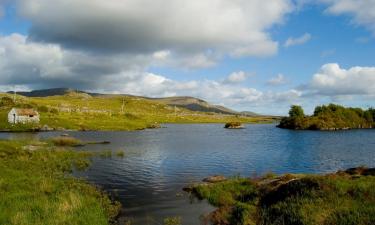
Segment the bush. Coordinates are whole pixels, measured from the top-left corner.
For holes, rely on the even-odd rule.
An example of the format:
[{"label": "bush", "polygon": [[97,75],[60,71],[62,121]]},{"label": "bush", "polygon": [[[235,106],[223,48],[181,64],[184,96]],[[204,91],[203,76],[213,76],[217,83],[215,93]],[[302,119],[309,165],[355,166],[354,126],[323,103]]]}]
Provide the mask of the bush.
[{"label": "bush", "polygon": [[374,127],[375,115],[375,111],[371,108],[367,110],[363,110],[359,108],[346,108],[342,106],[333,104],[318,106],[315,108],[313,116],[309,116],[305,117],[303,113],[303,109],[299,106],[292,106],[289,112],[289,117],[283,118],[278,126],[279,128],[298,129],[323,130],[334,130],[356,128],[370,128]]},{"label": "bush", "polygon": [[8,97],[2,97],[0,100],[0,107],[11,107],[15,105],[15,103],[12,98]]}]

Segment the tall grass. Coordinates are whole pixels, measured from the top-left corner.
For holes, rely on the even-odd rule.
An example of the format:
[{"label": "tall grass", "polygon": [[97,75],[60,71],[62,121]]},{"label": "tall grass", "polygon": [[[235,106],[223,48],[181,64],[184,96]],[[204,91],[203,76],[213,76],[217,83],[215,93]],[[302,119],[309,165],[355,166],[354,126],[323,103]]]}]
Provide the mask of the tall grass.
[{"label": "tall grass", "polygon": [[52,143],[57,146],[69,146],[73,147],[78,146],[82,146],[83,144],[84,143],[80,140],[73,137],[67,137],[59,136],[61,137],[56,137],[51,139]]},{"label": "tall grass", "polygon": [[223,225],[228,224],[248,225],[252,224],[271,225],[344,225],[366,225],[375,224],[375,176],[362,176],[357,174],[353,175],[343,174],[332,174],[321,176],[304,175],[294,176],[291,175],[280,177],[278,183],[267,183],[262,184],[263,179],[260,181],[251,181],[248,179],[237,178],[220,183],[208,185],[197,186],[193,191],[198,197],[206,199],[215,206],[220,208],[211,215],[212,224],[219,224]]},{"label": "tall grass", "polygon": [[89,164],[86,153],[82,153],[66,150],[51,150],[51,146],[48,150],[41,149],[34,151],[24,150],[23,146],[29,142],[0,141],[0,224],[29,224],[27,225],[74,224],[101,225],[108,224],[114,219],[117,214],[120,207],[118,203],[114,203],[104,194],[94,187],[82,180],[70,176],[69,173],[73,167],[80,169],[86,168]]}]

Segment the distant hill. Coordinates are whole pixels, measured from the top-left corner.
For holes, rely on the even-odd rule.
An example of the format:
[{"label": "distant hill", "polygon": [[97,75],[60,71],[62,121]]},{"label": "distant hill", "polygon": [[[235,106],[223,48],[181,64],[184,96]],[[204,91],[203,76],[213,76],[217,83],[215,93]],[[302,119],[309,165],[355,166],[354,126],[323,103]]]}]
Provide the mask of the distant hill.
[{"label": "distant hill", "polygon": [[[17,94],[28,97],[46,97],[60,95],[64,95],[72,92],[85,93],[85,92],[68,88],[54,88],[52,89],[35,90],[28,92],[17,92]],[[14,94],[14,92],[12,91],[7,93]]]},{"label": "distant hill", "polygon": [[185,96],[181,97],[176,97],[158,98],[154,98],[151,100],[155,100],[167,104],[167,105],[180,107],[188,109],[192,111],[209,112],[213,112],[218,113],[235,115],[240,114],[240,113],[225,107],[216,105],[209,104],[209,103],[201,99],[196,98],[192,97]]},{"label": "distant hill", "polygon": [[[139,96],[133,96],[135,97],[142,98],[163,103],[171,106],[175,106],[191,110],[191,111],[204,112],[209,112],[233,115],[256,116],[261,116],[255,113],[247,111],[245,112],[238,112],[230,109],[223,106],[211,104],[201,99],[187,96],[177,97],[155,98],[151,98]],[[28,92],[17,92],[17,94],[28,97],[46,97],[60,95],[65,95],[73,93],[87,94],[93,96],[108,96],[106,94],[92,93],[82,91],[69,88],[52,88],[54,89],[35,90]],[[7,92],[12,94],[14,92]],[[131,96],[130,94],[125,96]],[[108,95],[109,96],[113,95]]]}]

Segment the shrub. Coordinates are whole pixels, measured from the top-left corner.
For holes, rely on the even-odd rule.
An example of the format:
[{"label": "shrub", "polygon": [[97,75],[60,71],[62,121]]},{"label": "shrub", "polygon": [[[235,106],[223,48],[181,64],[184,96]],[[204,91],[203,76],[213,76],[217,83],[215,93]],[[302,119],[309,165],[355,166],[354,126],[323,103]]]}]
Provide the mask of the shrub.
[{"label": "shrub", "polygon": [[0,100],[0,107],[11,107],[15,105],[15,104],[12,98],[8,97],[2,97]]}]

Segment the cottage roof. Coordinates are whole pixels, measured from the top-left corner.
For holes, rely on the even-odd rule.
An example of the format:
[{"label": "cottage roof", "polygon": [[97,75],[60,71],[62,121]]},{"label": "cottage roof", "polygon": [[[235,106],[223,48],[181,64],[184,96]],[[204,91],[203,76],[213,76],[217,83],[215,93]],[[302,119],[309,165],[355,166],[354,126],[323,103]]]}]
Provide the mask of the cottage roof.
[{"label": "cottage roof", "polygon": [[22,116],[37,116],[38,114],[38,112],[36,110],[32,109],[24,109],[16,108],[15,110],[17,114],[17,115]]}]

